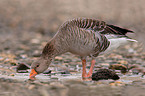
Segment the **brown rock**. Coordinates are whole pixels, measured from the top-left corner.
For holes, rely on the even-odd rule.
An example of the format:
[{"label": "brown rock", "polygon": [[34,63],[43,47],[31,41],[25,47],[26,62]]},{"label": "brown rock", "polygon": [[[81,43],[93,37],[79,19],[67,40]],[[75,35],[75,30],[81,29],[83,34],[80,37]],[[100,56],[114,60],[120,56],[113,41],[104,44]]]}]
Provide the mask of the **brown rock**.
[{"label": "brown rock", "polygon": [[16,69],[17,72],[20,73],[26,73],[28,68],[29,69],[30,69],[29,65],[28,65],[24,63],[19,63],[19,64]]}]

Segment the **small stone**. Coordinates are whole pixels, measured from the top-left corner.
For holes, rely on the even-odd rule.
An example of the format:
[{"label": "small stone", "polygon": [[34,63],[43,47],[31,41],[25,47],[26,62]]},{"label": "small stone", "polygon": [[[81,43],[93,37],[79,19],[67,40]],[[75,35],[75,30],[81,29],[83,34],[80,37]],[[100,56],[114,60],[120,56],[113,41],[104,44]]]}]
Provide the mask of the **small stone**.
[{"label": "small stone", "polygon": [[137,52],[133,49],[131,48],[127,50],[129,51],[127,52],[131,53],[135,53]]},{"label": "small stone", "polygon": [[10,76],[16,76],[14,74],[10,74]]},{"label": "small stone", "polygon": [[111,83],[108,85],[115,86],[115,83]]},{"label": "small stone", "polygon": [[82,65],[82,62],[76,62],[76,64]]},{"label": "small stone", "polygon": [[40,57],[41,55],[41,53],[37,50],[35,50],[32,54],[32,56],[36,57]]},{"label": "small stone", "polygon": [[42,73],[44,74],[50,74],[51,72],[51,70],[47,70]]},{"label": "small stone", "polygon": [[110,65],[107,63],[102,63],[101,65],[105,67],[108,67]]},{"label": "small stone", "polygon": [[118,81],[114,82],[116,83],[121,84],[124,82]]},{"label": "small stone", "polygon": [[18,64],[14,61],[10,62],[11,65],[16,65]]},{"label": "small stone", "polygon": [[116,86],[123,86],[125,84],[116,84]]},{"label": "small stone", "polygon": [[44,47],[47,43],[48,42],[43,42],[40,44]]},{"label": "small stone", "polygon": [[23,58],[24,59],[28,57],[26,54],[22,54],[24,55],[20,55],[22,59]]},{"label": "small stone", "polygon": [[115,84],[117,86],[123,86],[124,84],[124,83],[120,81],[116,81]]},{"label": "small stone", "polygon": [[107,57],[112,58],[116,58],[120,59],[123,58],[121,55],[115,54],[113,53],[111,54]]},{"label": "small stone", "polygon": [[131,65],[131,63],[128,67],[128,70],[130,70],[134,68],[139,68],[139,65],[135,64]]},{"label": "small stone", "polygon": [[51,79],[56,80],[58,80],[58,77],[56,76],[51,76]]},{"label": "small stone", "polygon": [[40,43],[39,39],[33,39],[32,38],[31,43],[36,44]]},{"label": "small stone", "polygon": [[12,60],[8,58],[7,58],[3,61],[6,62],[10,62]]},{"label": "small stone", "polygon": [[133,55],[125,55],[126,58],[133,58]]},{"label": "small stone", "polygon": [[0,57],[0,61],[3,61],[5,59],[2,57]]},{"label": "small stone", "polygon": [[128,61],[122,60],[118,61],[120,64],[128,64]]},{"label": "small stone", "polygon": [[107,68],[117,70],[121,70],[122,73],[126,73],[127,71],[127,67],[121,64],[113,64],[111,65]]},{"label": "small stone", "polygon": [[20,45],[20,49],[26,50],[30,50],[30,47],[29,47],[25,45]]},{"label": "small stone", "polygon": [[20,73],[24,72],[24,73],[28,72],[25,70],[30,69],[29,65],[22,63],[17,63],[19,64],[16,69],[17,72]]},{"label": "small stone", "polygon": [[132,68],[132,73],[135,74],[143,73],[144,69],[142,68]]},{"label": "small stone", "polygon": [[27,88],[30,90],[34,89],[35,87],[35,85],[31,85]]},{"label": "small stone", "polygon": [[19,70],[18,73],[28,73],[28,71],[26,70]]},{"label": "small stone", "polygon": [[55,60],[62,60],[63,58],[59,56],[55,57]]},{"label": "small stone", "polygon": [[62,74],[70,74],[69,70],[65,70],[60,73]]},{"label": "small stone", "polygon": [[11,66],[10,69],[15,70],[16,70],[17,66]]},{"label": "small stone", "polygon": [[58,82],[53,82],[49,84],[52,86],[59,87],[66,87],[64,85]]}]

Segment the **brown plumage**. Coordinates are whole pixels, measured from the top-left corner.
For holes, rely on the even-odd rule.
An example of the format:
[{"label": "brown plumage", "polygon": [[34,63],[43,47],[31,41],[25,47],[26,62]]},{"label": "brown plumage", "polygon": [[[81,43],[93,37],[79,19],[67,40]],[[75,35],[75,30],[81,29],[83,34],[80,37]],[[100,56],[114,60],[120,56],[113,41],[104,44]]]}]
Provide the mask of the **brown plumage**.
[{"label": "brown plumage", "polygon": [[[82,77],[84,78],[93,76],[92,75],[92,73],[95,62],[94,58],[98,56],[98,55],[112,50],[122,45],[128,41],[134,41],[136,40],[129,39],[125,34],[128,32],[133,32],[130,30],[122,28],[112,25],[107,24],[103,21],[95,20],[96,19],[91,19],[79,18],[81,19],[76,19],[70,20],[64,23],[58,30],[58,31],[54,37],[47,43],[42,52],[42,54],[40,58],[31,65],[31,68],[35,71],[34,73],[41,73],[45,70],[47,69],[51,62],[55,57],[55,56],[60,55],[67,52],[71,52],[72,53],[80,56],[82,61],[83,66],[83,70]],[[88,74],[86,72],[86,68],[85,70],[86,64],[86,57],[89,56],[92,58],[90,70]],[[33,73],[34,72],[31,72],[30,79],[32,79],[34,78],[36,74],[34,76]]]}]

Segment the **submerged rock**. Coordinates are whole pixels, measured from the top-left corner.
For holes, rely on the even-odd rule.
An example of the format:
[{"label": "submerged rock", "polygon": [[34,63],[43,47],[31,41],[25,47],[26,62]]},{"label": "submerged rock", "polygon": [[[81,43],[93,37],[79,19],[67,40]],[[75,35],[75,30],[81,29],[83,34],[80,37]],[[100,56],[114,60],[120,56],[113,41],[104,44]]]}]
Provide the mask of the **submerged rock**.
[{"label": "submerged rock", "polygon": [[113,71],[109,69],[99,69],[97,72],[92,74],[92,80],[98,81],[99,80],[106,79],[106,80],[110,79],[117,80],[121,78]]},{"label": "submerged rock", "polygon": [[19,63],[19,64],[16,69],[17,72],[20,73],[27,73],[28,72],[27,69],[30,69],[29,65],[23,63]]},{"label": "submerged rock", "polygon": [[108,67],[110,69],[116,70],[120,70],[122,71],[120,72],[124,74],[128,71],[126,66],[121,64],[113,64]]},{"label": "submerged rock", "polygon": [[44,74],[50,74],[51,72],[51,70],[47,70],[42,73]]}]

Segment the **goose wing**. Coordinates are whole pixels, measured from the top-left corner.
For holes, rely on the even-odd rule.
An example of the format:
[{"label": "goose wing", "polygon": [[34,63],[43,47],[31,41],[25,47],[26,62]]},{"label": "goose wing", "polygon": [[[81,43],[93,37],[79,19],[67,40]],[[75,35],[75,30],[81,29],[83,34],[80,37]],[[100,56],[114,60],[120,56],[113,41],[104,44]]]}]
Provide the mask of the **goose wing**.
[{"label": "goose wing", "polygon": [[65,23],[65,25],[68,24],[72,26],[77,26],[77,27],[89,30],[94,30],[92,31],[97,32],[103,34],[109,34],[122,35],[126,35],[127,32],[129,32],[133,33],[133,31],[123,28],[113,25],[107,24],[103,21],[98,20],[94,19],[78,18],[80,19],[74,19],[69,21]]}]

